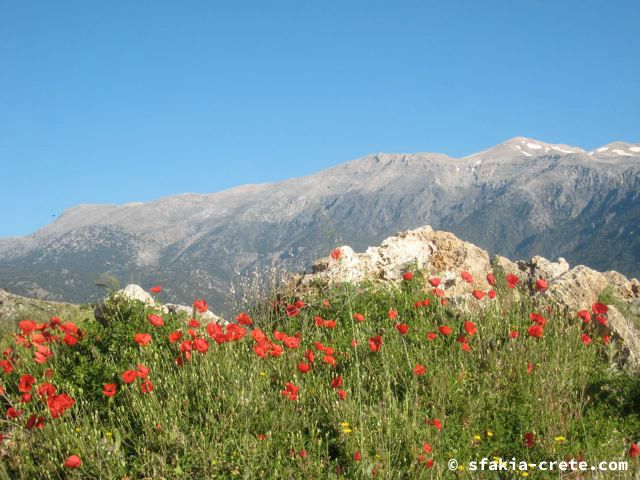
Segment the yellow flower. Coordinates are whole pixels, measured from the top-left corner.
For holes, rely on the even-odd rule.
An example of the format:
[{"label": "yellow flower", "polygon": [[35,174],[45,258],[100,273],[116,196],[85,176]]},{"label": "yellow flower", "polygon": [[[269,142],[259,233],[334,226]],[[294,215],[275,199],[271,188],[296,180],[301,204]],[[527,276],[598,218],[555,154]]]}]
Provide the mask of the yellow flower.
[{"label": "yellow flower", "polygon": [[481,439],[480,435],[474,435],[474,440],[478,441],[482,440]]},{"label": "yellow flower", "polygon": [[486,433],[489,438],[493,437],[493,432],[491,431],[487,431]]},{"label": "yellow flower", "polygon": [[79,427],[78,427],[74,430],[77,432],[81,432],[81,428]]},{"label": "yellow flower", "polygon": [[108,431],[106,433],[105,431],[105,435],[108,437],[111,437],[112,436],[112,432]]},{"label": "yellow flower", "polygon": [[350,426],[349,422],[341,422],[340,425],[343,428],[348,428]]},{"label": "yellow flower", "polygon": [[558,442],[565,442],[566,440],[566,438],[562,436],[557,436],[556,438],[555,436],[555,441]]},{"label": "yellow flower", "polygon": [[259,373],[259,375],[264,377],[267,376],[267,373],[263,371]]},{"label": "yellow flower", "polygon": [[345,428],[341,431],[343,431],[343,433],[348,434],[348,433],[352,433],[352,430],[349,428]]},{"label": "yellow flower", "polygon": [[460,471],[464,471],[465,469],[464,465],[460,465],[456,468]]},{"label": "yellow flower", "polygon": [[528,477],[529,475],[529,473],[525,471],[526,472],[522,472],[522,476],[524,477]]}]

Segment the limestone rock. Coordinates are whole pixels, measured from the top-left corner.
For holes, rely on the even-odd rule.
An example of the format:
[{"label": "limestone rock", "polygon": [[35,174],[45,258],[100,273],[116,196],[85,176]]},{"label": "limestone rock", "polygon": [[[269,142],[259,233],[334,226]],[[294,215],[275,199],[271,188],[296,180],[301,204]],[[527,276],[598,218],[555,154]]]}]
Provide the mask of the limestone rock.
[{"label": "limestone rock", "polygon": [[[341,257],[337,260],[327,257],[319,260],[312,267],[312,272],[304,276],[300,282],[307,286],[315,281],[338,282],[357,282],[366,280],[389,281],[393,282],[400,281],[404,272],[412,268],[424,271],[429,276],[440,276],[450,295],[458,295],[478,288],[485,289],[489,287],[485,276],[491,269],[487,252],[472,244],[461,240],[450,232],[434,231],[429,225],[418,229],[402,232],[386,239],[377,247],[370,247],[363,253],[356,253],[348,246],[340,247]],[[462,271],[468,271],[474,278],[473,284],[466,283],[459,277]]]},{"label": "limestone rock", "polygon": [[541,278],[551,281],[561,276],[569,270],[569,265],[565,259],[561,257],[554,262],[552,262],[540,256],[535,256],[528,261],[522,261],[518,262],[520,269],[528,274],[532,279],[534,281]]},{"label": "limestone rock", "polygon": [[156,303],[154,299],[151,294],[150,294],[138,285],[134,284],[128,284],[125,288],[120,290],[116,292],[116,295],[120,295],[129,300],[135,300],[140,301],[145,304],[152,306]]},{"label": "limestone rock", "polygon": [[580,265],[569,270],[559,277],[551,281],[547,294],[560,304],[565,306],[570,310],[577,311],[583,309],[590,309],[592,304],[597,302],[599,296],[602,291],[608,284],[607,277],[603,274],[587,267]]},{"label": "limestone rock", "polygon": [[608,308],[607,317],[611,329],[614,334],[622,339],[623,344],[622,353],[622,362],[626,368],[635,371],[640,371],[640,331],[627,319],[621,314],[615,306],[609,305]]}]

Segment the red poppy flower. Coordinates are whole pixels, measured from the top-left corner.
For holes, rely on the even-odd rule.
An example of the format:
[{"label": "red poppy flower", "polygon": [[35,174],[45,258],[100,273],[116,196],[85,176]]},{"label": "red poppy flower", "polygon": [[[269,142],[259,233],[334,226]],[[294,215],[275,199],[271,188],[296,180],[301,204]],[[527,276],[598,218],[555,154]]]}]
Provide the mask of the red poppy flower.
[{"label": "red poppy flower", "polygon": [[63,414],[69,408],[75,404],[75,400],[65,393],[53,396],[48,399],[47,404],[53,418],[57,418]]},{"label": "red poppy flower", "polygon": [[149,375],[150,371],[150,369],[142,364],[138,364],[136,368],[137,373],[140,378],[145,378]]},{"label": "red poppy flower", "polygon": [[535,312],[531,312],[529,316],[530,320],[543,327],[545,326],[547,322],[546,318],[539,314]]},{"label": "red poppy flower", "polygon": [[299,388],[289,381],[285,386],[285,390],[281,392],[283,396],[289,398],[289,400],[296,400],[298,396]]},{"label": "red poppy flower", "polygon": [[580,337],[584,345],[589,345],[592,341],[591,337],[587,334],[586,333],[582,333]]},{"label": "red poppy flower", "polygon": [[354,453],[353,458],[354,461],[358,462],[362,460],[362,455],[360,451],[358,451]]},{"label": "red poppy flower", "polygon": [[20,392],[26,393],[30,392],[36,380],[33,376],[29,374],[25,374],[20,377],[19,382],[18,388]]},{"label": "red poppy flower", "polygon": [[60,327],[64,332],[72,334],[78,336],[80,335],[80,331],[78,327],[72,322],[67,322],[63,324]]},{"label": "red poppy flower", "polygon": [[468,283],[473,283],[473,279],[472,275],[468,272],[467,271],[463,271],[460,275],[463,280]]},{"label": "red poppy flower", "polygon": [[388,314],[388,318],[391,320],[395,320],[397,318],[398,314],[397,310],[389,310]]},{"label": "red poppy flower", "polygon": [[266,336],[262,330],[258,328],[255,328],[251,333],[251,334],[253,338],[256,342],[261,343],[265,341],[266,340]]},{"label": "red poppy flower", "polygon": [[433,459],[428,459],[424,464],[426,468],[431,468],[433,467],[435,462],[434,461]]},{"label": "red poppy flower", "polygon": [[308,349],[308,350],[305,351],[304,356],[308,361],[308,362],[313,363],[315,359],[315,355],[314,355],[313,351]]},{"label": "red poppy flower", "polygon": [[32,397],[32,395],[27,393],[23,393],[21,396],[21,398],[22,402],[27,403],[28,403],[31,401]]},{"label": "red poppy flower", "polygon": [[445,294],[444,290],[438,288],[434,288],[432,291],[433,295],[437,297],[443,297]]},{"label": "red poppy flower", "polygon": [[426,372],[426,367],[420,364],[416,364],[414,368],[413,367],[413,372],[416,376],[420,376],[425,374]]},{"label": "red poppy flower", "polygon": [[534,435],[532,432],[528,432],[523,435],[523,442],[525,447],[527,448],[531,448],[533,447],[535,442]]},{"label": "red poppy flower", "polygon": [[346,391],[342,390],[338,389],[340,390],[337,390],[337,393],[340,398],[340,399],[344,401],[346,399],[346,395],[347,395]]},{"label": "red poppy flower", "polygon": [[460,344],[461,349],[468,352],[471,351],[471,346],[465,341],[466,342],[461,342],[461,346]]},{"label": "red poppy flower", "polygon": [[141,387],[141,392],[144,394],[152,392],[154,387],[152,383],[149,379],[145,379],[141,384],[140,389]]},{"label": "red poppy flower", "polygon": [[205,338],[198,338],[193,341],[193,345],[195,348],[197,350],[201,353],[205,353],[209,350],[209,345]]},{"label": "red poppy flower", "polygon": [[408,281],[409,281],[413,280],[414,276],[413,272],[408,271],[408,272],[403,273],[402,276],[403,280]]},{"label": "red poppy flower", "polygon": [[434,278],[429,279],[429,284],[434,288],[439,286],[441,282],[441,279],[437,277],[432,277]]},{"label": "red poppy flower", "polygon": [[536,281],[536,289],[543,292],[547,290],[548,288],[548,281],[544,279],[541,278]]},{"label": "red poppy flower", "polygon": [[383,343],[382,337],[378,335],[369,339],[369,347],[372,352],[379,352],[381,347]]},{"label": "red poppy flower", "polygon": [[578,317],[582,319],[584,323],[589,323],[591,320],[591,315],[589,311],[587,310],[581,310],[577,312]]},{"label": "red poppy flower", "polygon": [[66,333],[63,338],[63,342],[68,346],[70,347],[78,343],[78,338],[70,333]]},{"label": "red poppy flower", "polygon": [[330,329],[335,328],[335,327],[337,324],[336,320],[330,319],[332,320],[326,320],[323,322],[323,326]]},{"label": "red poppy flower", "polygon": [[529,374],[533,373],[534,369],[535,369],[535,365],[534,364],[529,362],[527,365],[527,373]]},{"label": "red poppy flower", "polygon": [[603,343],[604,345],[608,345],[610,343],[611,337],[612,336],[607,335],[603,335],[602,337]]},{"label": "red poppy flower", "polygon": [[150,334],[142,333],[138,333],[134,335],[134,341],[140,345],[141,346],[147,346],[150,342],[152,338]]},{"label": "red poppy flower", "polygon": [[493,290],[489,290],[487,294],[490,299],[495,299],[497,294],[496,294],[495,290],[491,289]]},{"label": "red poppy flower", "polygon": [[0,366],[4,372],[8,374],[12,373],[14,368],[12,363],[8,360],[5,359],[0,361]]},{"label": "red poppy flower", "polygon": [[439,332],[443,335],[446,336],[450,335],[452,333],[452,329],[448,326],[447,325],[443,325],[438,327]]},{"label": "red poppy flower", "polygon": [[15,410],[14,407],[9,407],[6,414],[6,418],[9,419],[14,419],[19,417],[23,414],[22,410]]},{"label": "red poppy flower", "polygon": [[22,331],[24,335],[28,335],[33,331],[36,329],[36,324],[34,321],[30,320],[23,320],[19,322],[18,326],[21,331]]},{"label": "red poppy flower", "polygon": [[181,331],[177,331],[170,333],[168,337],[170,342],[170,343],[174,343],[178,341],[182,338],[183,333]]},{"label": "red poppy flower", "polygon": [[488,273],[486,277],[487,281],[491,286],[495,286],[495,279],[494,274],[490,272],[491,273]]},{"label": "red poppy flower", "polygon": [[154,326],[159,327],[164,325],[164,321],[162,317],[157,315],[151,314],[149,314],[147,318],[150,323]]},{"label": "red poppy flower", "polygon": [[193,302],[193,306],[198,312],[202,314],[208,310],[208,305],[205,299],[198,299]]},{"label": "red poppy flower", "polygon": [[37,388],[37,392],[40,397],[44,400],[45,400],[54,395],[56,391],[56,387],[54,385],[45,382],[45,383],[40,384]]},{"label": "red poppy flower", "polygon": [[336,366],[336,361],[334,356],[330,355],[326,355],[323,357],[323,361],[328,364],[329,364],[334,367]]},{"label": "red poppy flower", "polygon": [[472,294],[477,300],[481,300],[485,296],[485,292],[484,292],[480,290],[473,290]]},{"label": "red poppy flower", "polygon": [[365,320],[365,316],[359,313],[355,313],[354,315],[354,319],[359,322],[361,322]]},{"label": "red poppy flower", "polygon": [[408,325],[400,323],[398,324],[396,324],[395,327],[400,334],[404,335],[408,333],[408,329],[409,329]]},{"label": "red poppy flower", "polygon": [[468,335],[473,336],[477,333],[477,329],[476,325],[472,322],[471,321],[468,321],[464,322],[464,328]]},{"label": "red poppy flower", "polygon": [[127,370],[122,374],[122,378],[125,383],[128,384],[132,383],[138,376],[138,372],[134,370]]},{"label": "red poppy flower", "polygon": [[606,327],[608,327],[608,322],[606,317],[602,315],[596,315],[595,318],[596,322],[597,322],[603,326]]},{"label": "red poppy flower", "polygon": [[510,331],[509,336],[510,338],[515,339],[519,337],[519,332],[517,331]]},{"label": "red poppy flower", "polygon": [[45,421],[45,417],[41,416],[38,416],[34,414],[29,417],[26,424],[26,428],[30,430],[34,428],[42,429],[44,425]]},{"label": "red poppy flower", "polygon": [[116,394],[117,390],[116,384],[112,383],[108,384],[103,384],[103,394],[108,397],[112,397]]},{"label": "red poppy flower", "polygon": [[438,431],[442,430],[442,423],[436,418],[435,418],[431,421],[431,425],[433,425],[436,429]]},{"label": "red poppy flower", "polygon": [[426,453],[428,454],[432,452],[432,446],[428,443],[425,442],[422,447],[422,450]]},{"label": "red poppy flower", "polygon": [[595,303],[592,305],[592,309],[593,313],[598,314],[605,314],[609,311],[607,305],[600,303]]},{"label": "red poppy flower", "polygon": [[295,317],[299,315],[300,311],[299,312],[299,308],[294,305],[287,305],[286,310],[286,314],[291,317]]},{"label": "red poppy flower", "polygon": [[506,279],[508,288],[515,288],[515,286],[519,284],[519,277],[513,274],[508,274],[507,276],[506,274]]},{"label": "red poppy flower", "polygon": [[434,332],[428,332],[426,335],[427,340],[432,341],[436,339],[437,338],[437,334]]},{"label": "red poppy flower", "polygon": [[65,461],[63,465],[65,468],[74,469],[78,468],[82,465],[82,461],[76,454],[69,456]]},{"label": "red poppy flower", "polygon": [[305,374],[309,372],[311,368],[311,366],[307,363],[301,362],[297,364],[297,368],[299,372]]},{"label": "red poppy flower", "polygon": [[544,329],[541,325],[537,324],[528,328],[528,332],[529,336],[538,338],[542,338],[544,330]]},{"label": "red poppy flower", "polygon": [[342,257],[342,251],[340,248],[336,248],[331,251],[330,255],[332,259],[337,261],[338,260]]},{"label": "red poppy flower", "polygon": [[640,448],[637,443],[632,443],[628,453],[631,458],[635,458],[639,456],[637,455],[640,455]]},{"label": "red poppy flower", "polygon": [[341,387],[343,383],[343,378],[341,375],[337,375],[339,376],[335,377],[331,380],[331,384],[330,384],[332,388],[337,389]]},{"label": "red poppy flower", "polygon": [[245,312],[241,313],[236,317],[236,321],[241,325],[251,326],[253,323],[252,319]]},{"label": "red poppy flower", "polygon": [[161,285],[157,285],[150,288],[150,292],[154,294],[157,294],[161,292],[163,287]]},{"label": "red poppy flower", "polygon": [[276,358],[281,356],[283,352],[283,347],[279,345],[277,345],[271,344],[270,347],[269,351],[269,355]]}]

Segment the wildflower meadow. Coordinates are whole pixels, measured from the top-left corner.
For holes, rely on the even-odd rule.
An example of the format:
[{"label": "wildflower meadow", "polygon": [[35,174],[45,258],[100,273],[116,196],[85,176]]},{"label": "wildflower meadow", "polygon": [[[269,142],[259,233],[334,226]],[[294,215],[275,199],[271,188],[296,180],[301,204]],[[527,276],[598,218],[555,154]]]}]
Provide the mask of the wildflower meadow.
[{"label": "wildflower meadow", "polygon": [[[476,290],[463,302],[449,298],[439,279],[414,269],[406,271],[400,284],[316,285],[303,291],[280,291],[277,296],[257,301],[225,325],[202,321],[207,300],[194,300],[192,315],[167,313],[162,307],[162,286],[150,289],[159,302],[152,307],[112,295],[106,302],[109,313],[102,322],[90,317],[74,322],[63,318],[23,319],[3,339],[0,386],[3,413],[0,476],[13,479],[254,478],[328,479],[615,478],[630,479],[639,474],[640,378],[620,367],[623,344],[608,328],[606,303],[595,303],[590,310],[568,311],[546,300],[546,281],[524,286],[516,276],[487,271],[488,290]],[[621,472],[543,472],[531,465],[541,461],[626,461],[629,470]],[[524,468],[503,473],[470,471],[467,463],[484,458],[524,461]],[[459,465],[451,470],[449,460],[456,459]]]}]

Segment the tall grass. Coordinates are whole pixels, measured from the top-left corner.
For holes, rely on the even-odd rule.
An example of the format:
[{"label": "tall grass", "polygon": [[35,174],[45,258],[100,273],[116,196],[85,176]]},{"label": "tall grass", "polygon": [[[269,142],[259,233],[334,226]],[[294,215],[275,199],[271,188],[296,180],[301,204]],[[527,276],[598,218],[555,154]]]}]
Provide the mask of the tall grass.
[{"label": "tall grass", "polygon": [[[44,364],[33,363],[33,347],[15,346],[15,371],[0,377],[6,392],[2,400],[5,411],[11,405],[23,411],[22,416],[3,423],[2,464],[6,478],[436,478],[558,478],[558,473],[548,474],[535,470],[503,474],[448,470],[447,461],[454,458],[460,463],[494,457],[527,461],[582,459],[589,461],[626,460],[632,472],[600,473],[592,478],[633,478],[639,461],[628,457],[629,446],[640,437],[640,380],[616,366],[617,342],[605,345],[592,325],[585,326],[574,312],[562,312],[542,296],[501,288],[496,299],[470,300],[456,307],[426,292],[420,275],[397,286],[360,285],[318,286],[297,297],[284,295],[282,305],[260,304],[248,313],[254,322],[242,339],[218,344],[207,334],[206,325],[191,329],[210,344],[206,354],[194,350],[189,361],[180,350],[180,342],[188,338],[188,318],[163,314],[165,326],[153,327],[146,316],[163,313],[140,304],[114,301],[107,322],[87,321],[81,325],[82,335],[76,346],[51,341],[52,357]],[[284,348],[280,357],[259,358],[253,348],[252,328],[261,328],[275,345],[274,330],[301,337],[299,348]],[[35,390],[45,380],[75,399],[75,404],[55,420]],[[149,368],[153,391],[141,393],[141,377],[127,386],[120,374],[141,364]],[[27,372],[37,379],[31,402],[20,403],[19,376]],[[541,339],[527,335],[534,310],[548,319]],[[32,414],[45,416],[44,428],[25,429],[26,419]],[[326,363],[315,342],[334,349],[335,366]],[[306,303],[297,316],[287,316],[284,307],[298,299]],[[288,381],[300,388],[297,400],[290,400],[282,394]],[[316,357],[308,373],[301,373],[296,365],[309,362],[304,351],[312,350]],[[151,333],[152,342],[144,348],[133,341],[134,333]],[[64,468],[63,462],[74,453],[83,461],[77,469]],[[117,394],[110,399],[103,394],[104,383],[117,383]],[[337,322],[334,328],[316,326],[316,317]],[[382,337],[380,351],[371,351],[369,338]],[[185,334],[179,342],[169,343],[169,333],[180,330]],[[478,333],[466,335],[463,322],[474,322]],[[586,328],[593,342],[585,346],[580,336]],[[424,376],[413,373],[417,363],[427,368]],[[395,327],[399,322],[410,327],[404,336]],[[437,331],[444,324],[453,331],[447,337]],[[340,375],[343,385],[334,389],[331,384]],[[464,333],[468,352],[458,340]],[[389,310],[398,311],[397,319],[390,319]],[[435,340],[425,338],[428,332],[436,332]],[[354,319],[355,312],[364,316],[364,322]],[[429,299],[428,307],[414,304]]]}]

